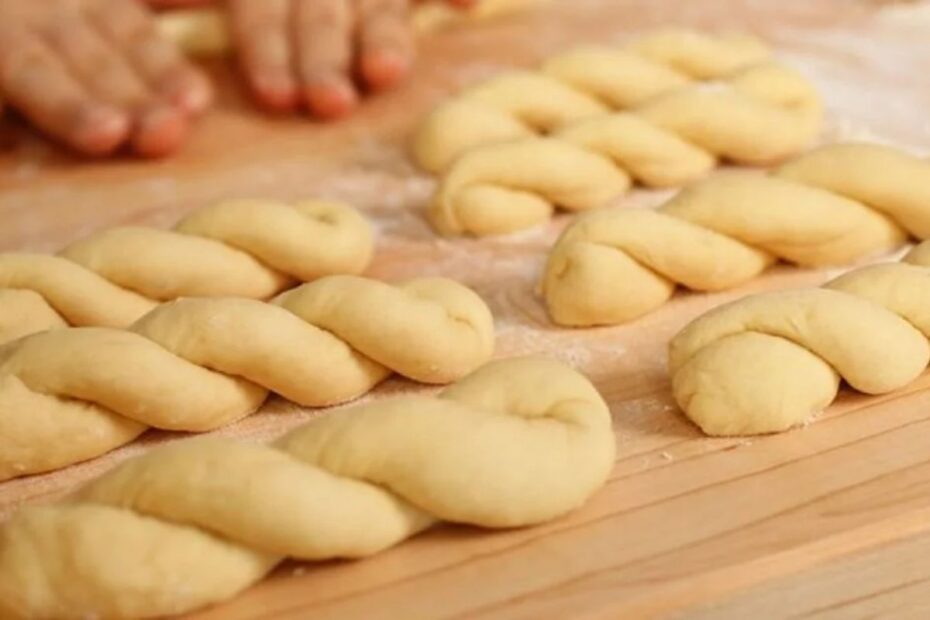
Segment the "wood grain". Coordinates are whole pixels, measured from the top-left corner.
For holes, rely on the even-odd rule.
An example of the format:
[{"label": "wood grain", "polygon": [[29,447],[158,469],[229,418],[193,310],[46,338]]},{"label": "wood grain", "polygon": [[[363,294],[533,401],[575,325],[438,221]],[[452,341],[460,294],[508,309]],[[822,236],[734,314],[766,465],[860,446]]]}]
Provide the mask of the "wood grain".
[{"label": "wood grain", "polygon": [[[586,371],[611,404],[620,450],[610,482],[583,510],[540,528],[490,533],[462,527],[440,527],[367,561],[284,565],[269,579],[230,603],[196,614],[195,618],[582,618],[925,617],[930,603],[930,373],[899,393],[873,398],[846,392],[817,423],[782,435],[751,439],[705,439],[674,407],[665,370],[667,340],[687,321],[711,307],[754,291],[819,284],[838,271],[775,268],[743,289],[712,295],[681,293],[664,309],[626,326],[566,331],[550,324],[534,288],[545,253],[566,220],[560,217],[545,229],[499,240],[442,240],[434,237],[419,216],[433,184],[405,159],[404,140],[421,112],[457,88],[507,66],[524,66],[577,42],[613,41],[669,21],[708,28],[749,30],[770,39],[784,59],[807,73],[824,92],[830,117],[823,140],[872,138],[926,152],[930,145],[930,82],[929,10],[922,19],[899,8],[879,10],[877,2],[783,0],[776,3],[728,0],[681,3],[673,1],[580,0],[521,18],[509,18],[425,40],[416,78],[404,88],[368,102],[358,117],[337,126],[257,115],[239,93],[227,66],[211,65],[224,93],[219,109],[203,119],[199,132],[178,158],[162,162],[115,161],[81,164],[8,120],[0,162],[0,248],[54,249],[99,227],[127,222],[166,226],[192,208],[226,196],[259,195],[287,198],[322,195],[350,200],[368,211],[379,230],[379,251],[371,275],[392,280],[423,274],[451,275],[475,287],[491,305],[497,319],[499,356],[544,351]],[[0,517],[24,502],[50,500],[127,456],[177,435],[150,432],[141,443],[61,472],[0,484]],[[304,410],[275,398],[261,412],[219,433],[259,440],[274,436],[322,412]],[[637,191],[620,202],[649,207],[668,197],[668,192]],[[427,389],[393,378],[367,398]]]}]

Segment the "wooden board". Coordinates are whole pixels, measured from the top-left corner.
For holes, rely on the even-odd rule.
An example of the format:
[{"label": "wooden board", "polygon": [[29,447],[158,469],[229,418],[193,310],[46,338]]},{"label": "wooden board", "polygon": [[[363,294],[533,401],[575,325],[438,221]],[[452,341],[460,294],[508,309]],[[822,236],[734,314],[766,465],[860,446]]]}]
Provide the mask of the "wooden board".
[{"label": "wooden board", "polygon": [[[582,510],[544,527],[497,533],[443,526],[367,561],[284,565],[269,579],[228,604],[197,614],[196,618],[477,618],[654,617],[735,618],[807,615],[829,619],[866,616],[925,617],[930,598],[930,394],[930,373],[900,393],[872,399],[846,392],[819,422],[787,434],[753,439],[708,439],[687,422],[672,403],[665,369],[667,340],[688,320],[714,305],[759,290],[819,284],[835,272],[777,268],[741,290],[712,295],[681,294],[666,308],[627,326],[589,330],[561,330],[549,323],[534,289],[546,250],[565,221],[561,218],[546,229],[497,240],[440,240],[432,235],[419,214],[433,184],[406,161],[403,142],[420,113],[455,89],[507,66],[524,66],[575,43],[615,41],[669,21],[713,29],[742,28],[769,38],[785,59],[808,73],[825,94],[830,118],[823,140],[872,138],[924,151],[930,147],[930,44],[926,40],[930,9],[878,9],[879,2],[839,0],[723,1],[683,3],[675,1],[574,0],[536,14],[447,33],[424,42],[417,77],[404,88],[369,102],[356,119],[334,126],[256,115],[240,95],[225,65],[211,67],[222,85],[223,99],[179,157],[162,163],[123,161],[83,165],[11,124],[5,129],[0,164],[0,247],[52,250],[99,227],[128,222],[165,226],[192,208],[227,196],[254,195],[288,198],[322,195],[350,200],[370,213],[379,231],[379,250],[370,274],[390,280],[428,273],[453,276],[475,287],[491,305],[497,320],[499,356],[544,351],[587,372],[611,404],[619,445],[618,459],[608,485]],[[0,516],[22,502],[50,500],[115,462],[169,436],[152,432],[141,442],[96,461],[55,473],[0,484]],[[261,412],[219,433],[257,439],[272,437],[319,413],[273,399]],[[368,398],[427,389],[393,378]],[[621,204],[655,205],[669,193],[636,191]]]}]

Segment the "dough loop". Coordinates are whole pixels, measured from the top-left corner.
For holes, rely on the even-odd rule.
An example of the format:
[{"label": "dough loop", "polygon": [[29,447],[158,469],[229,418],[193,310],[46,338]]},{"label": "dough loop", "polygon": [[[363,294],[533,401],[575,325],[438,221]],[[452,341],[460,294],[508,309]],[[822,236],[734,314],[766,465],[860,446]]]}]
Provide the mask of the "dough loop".
[{"label": "dough loop", "polygon": [[742,435],[777,432],[808,422],[835,400],[840,380],[866,394],[884,394],[904,387],[925,371],[930,355],[930,242],[925,242],[900,263],[878,264],[851,271],[818,289],[774,292],[750,296],[710,311],[685,327],[670,343],[669,365],[674,395],[686,415],[710,435]]},{"label": "dough loop", "polygon": [[141,227],[106,228],[68,246],[56,256],[27,253],[0,253],[0,343],[42,330],[70,325],[124,328],[162,302],[189,296],[217,297],[230,295],[264,300],[296,284],[332,274],[361,274],[372,257],[373,240],[369,224],[357,211],[339,202],[305,201],[291,205],[267,200],[233,200],[200,209],[183,218],[171,231]]},{"label": "dough loop", "polygon": [[461,284],[442,278],[421,278],[396,286],[355,276],[328,276],[288,291],[270,303],[241,298],[190,298],[160,305],[125,330],[94,327],[51,330],[20,339],[0,348],[0,480],[55,469],[97,456],[129,442],[149,427],[170,430],[200,432],[217,428],[255,412],[271,391],[301,405],[319,407],[348,401],[366,393],[393,371],[415,381],[439,384],[456,380],[490,359],[494,346],[493,323],[489,309],[478,295]]},{"label": "dough loop", "polygon": [[268,446],[210,437],[173,442],[128,461],[88,484],[66,503],[23,508],[0,528],[0,613],[1,617],[72,618],[158,617],[182,613],[232,597],[260,579],[284,557],[312,560],[364,557],[394,545],[441,520],[490,528],[509,528],[539,524],[579,507],[604,483],[613,464],[615,443],[608,406],[585,377],[560,363],[535,357],[491,362],[434,397],[402,397],[349,408],[317,418]]},{"label": "dough loop", "polygon": [[443,175],[427,214],[436,229],[443,234],[502,234],[546,222],[556,206],[573,212],[601,206],[627,190],[634,180],[653,187],[679,186],[703,177],[723,159],[744,164],[771,164],[807,149],[819,129],[821,117],[820,99],[808,81],[792,70],[771,61],[761,43],[742,37],[711,37],[688,31],[669,31],[649,36],[626,49],[582,48],[548,59],[538,72],[512,72],[487,80],[436,108],[419,127],[412,142],[415,157],[422,167]]},{"label": "dough loop", "polygon": [[736,172],[724,173],[686,188],[659,209],[606,209],[582,216],[566,230],[550,253],[541,284],[550,316],[556,323],[568,326],[587,326],[624,323],[655,310],[667,302],[679,285],[698,292],[730,289],[751,280],[778,259],[802,266],[840,265],[902,245],[908,237],[930,239],[930,163],[889,147],[863,144],[840,144],[822,147],[786,163],[768,176]]}]

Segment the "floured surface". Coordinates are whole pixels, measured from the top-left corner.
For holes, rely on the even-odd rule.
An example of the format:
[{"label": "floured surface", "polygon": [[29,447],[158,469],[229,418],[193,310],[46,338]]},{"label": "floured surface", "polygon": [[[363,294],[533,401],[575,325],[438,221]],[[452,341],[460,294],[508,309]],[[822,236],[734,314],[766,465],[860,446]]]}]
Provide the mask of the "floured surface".
[{"label": "floured surface", "polygon": [[[623,0],[578,0],[526,18],[508,18],[473,29],[450,32],[425,42],[420,70],[410,86],[370,102],[355,120],[332,126],[252,115],[222,66],[214,68],[228,96],[178,159],[156,163],[121,162],[77,167],[64,155],[9,128],[0,162],[0,249],[52,250],[101,226],[128,222],[167,226],[187,211],[219,198],[249,194],[288,199],[316,195],[345,199],[367,210],[378,231],[378,252],[370,275],[392,280],[433,273],[454,277],[475,287],[490,304],[497,320],[499,356],[542,351],[577,366],[593,379],[611,404],[621,450],[610,484],[584,510],[547,527],[490,535],[461,528],[441,528],[366,562],[285,566],[269,581],[202,617],[376,617],[497,616],[533,618],[577,615],[640,617],[668,612],[692,612],[720,618],[782,613],[785,600],[773,593],[790,591],[791,613],[809,613],[832,606],[889,614],[893,604],[882,591],[930,577],[927,563],[906,562],[904,539],[927,540],[930,522],[930,376],[926,375],[903,393],[873,399],[847,393],[819,422],[788,434],[754,439],[706,439],[679,414],[671,398],[665,369],[667,340],[687,321],[714,305],[763,289],[816,285],[843,270],[803,271],[780,266],[742,289],[714,295],[679,294],[670,305],[628,326],[567,331],[550,325],[535,288],[547,249],[568,219],[560,217],[547,227],[500,239],[446,240],[434,236],[419,214],[434,184],[406,160],[403,141],[420,114],[453,90],[509,66],[523,66],[578,42],[616,41],[669,19],[710,28],[750,30],[768,38],[781,57],[807,74],[825,95],[829,117],[823,140],[872,139],[930,153],[930,47],[920,23],[930,23],[927,6],[904,4],[876,13],[877,2],[801,1],[628,2]],[[0,515],[19,502],[53,498],[83,479],[168,436],[151,432],[143,442],[67,471],[0,484]],[[265,440],[319,414],[273,398],[261,412],[219,433]],[[619,203],[653,207],[670,193],[637,190]],[[429,389],[391,379],[367,398]],[[863,570],[864,559],[886,568],[880,579]]]}]

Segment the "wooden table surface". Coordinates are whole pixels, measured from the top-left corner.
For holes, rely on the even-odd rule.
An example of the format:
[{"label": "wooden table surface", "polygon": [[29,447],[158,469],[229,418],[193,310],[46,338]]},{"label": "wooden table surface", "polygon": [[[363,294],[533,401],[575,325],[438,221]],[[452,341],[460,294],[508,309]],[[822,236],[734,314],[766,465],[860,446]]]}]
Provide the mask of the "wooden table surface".
[{"label": "wooden table surface", "polygon": [[[161,162],[120,161],[81,163],[7,121],[0,135],[0,249],[52,250],[99,227],[130,222],[166,226],[185,212],[220,198],[247,195],[294,198],[316,195],[346,199],[366,210],[379,232],[377,257],[370,275],[391,280],[422,274],[447,274],[475,287],[491,305],[497,320],[499,356],[544,351],[587,372],[611,404],[620,448],[610,482],[580,511],[540,528],[490,533],[462,527],[441,527],[365,561],[283,565],[272,577],[228,604],[196,614],[196,618],[482,618],[650,617],[727,618],[814,616],[818,618],[928,617],[930,597],[930,373],[901,393],[871,399],[847,392],[818,422],[786,434],[752,439],[706,439],[679,412],[672,401],[665,369],[667,340],[688,320],[716,304],[759,290],[819,284],[836,272],[777,268],[743,289],[715,295],[681,294],[664,309],[625,327],[564,331],[549,323],[534,287],[548,246],[566,220],[510,238],[478,241],[436,239],[424,223],[420,212],[434,184],[406,160],[404,142],[421,112],[457,88],[508,66],[524,66],[575,43],[615,41],[669,22],[713,29],[745,29],[769,39],[784,59],[808,74],[826,96],[829,118],[822,140],[874,139],[926,153],[930,143],[930,6],[845,0],[705,1],[572,0],[538,13],[445,33],[424,41],[416,78],[397,91],[372,100],[349,122],[326,126],[300,119],[264,117],[254,112],[221,62],[210,68],[222,86],[222,100],[178,157]],[[88,464],[0,485],[0,519],[21,502],[55,498],[88,477],[168,436],[151,432],[144,441]],[[262,412],[219,432],[249,438],[270,438],[319,413],[273,399]],[[393,378],[367,398],[427,389]],[[619,201],[631,205],[655,205],[669,194],[639,190]]]}]

